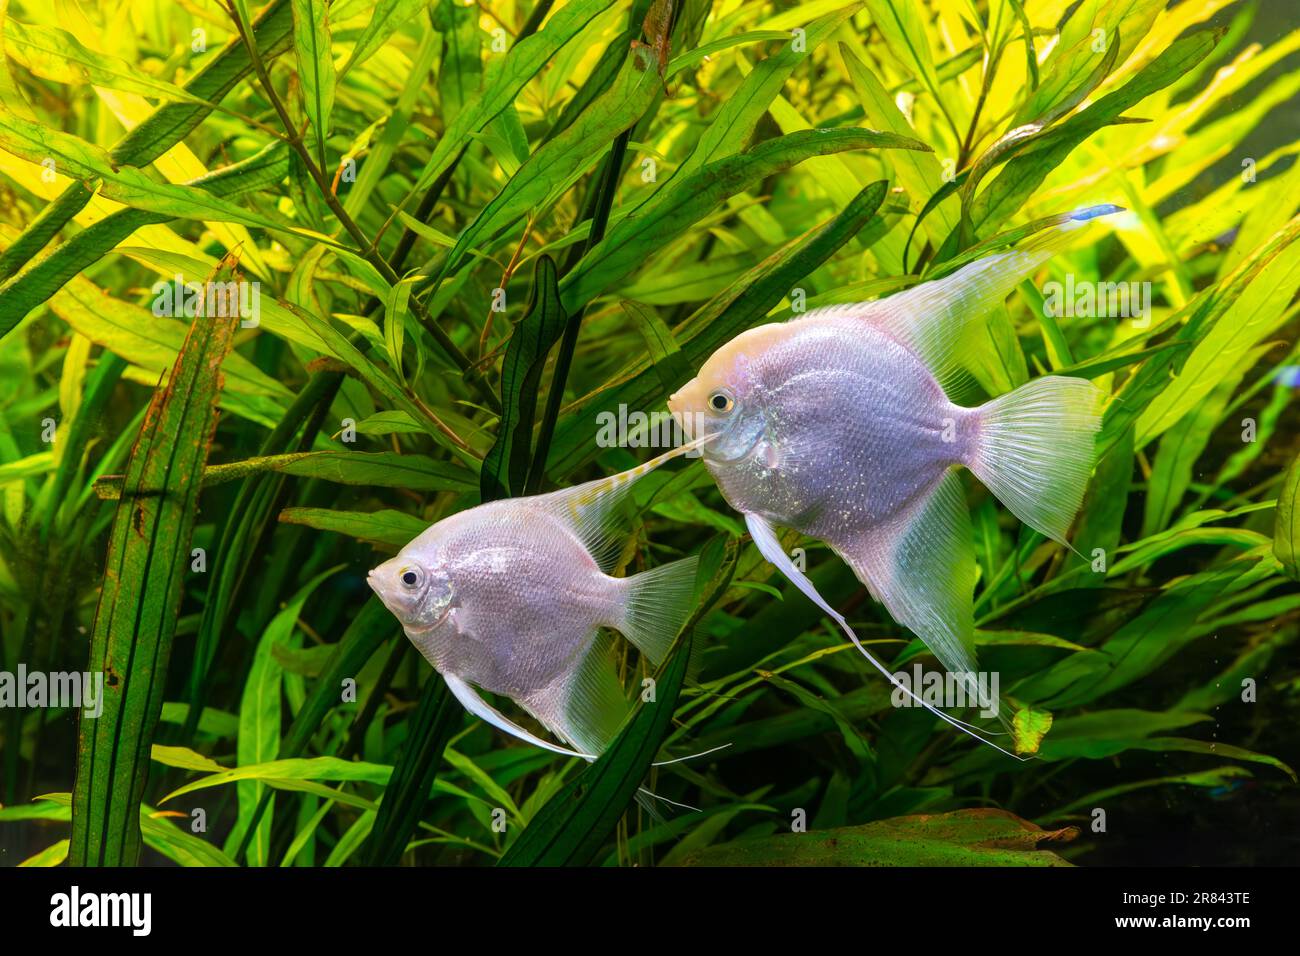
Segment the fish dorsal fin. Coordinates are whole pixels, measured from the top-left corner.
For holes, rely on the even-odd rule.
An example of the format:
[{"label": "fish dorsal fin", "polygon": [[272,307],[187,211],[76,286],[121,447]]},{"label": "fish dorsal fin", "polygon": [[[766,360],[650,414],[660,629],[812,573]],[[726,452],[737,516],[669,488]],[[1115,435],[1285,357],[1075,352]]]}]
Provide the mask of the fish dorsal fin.
[{"label": "fish dorsal fin", "polygon": [[843,317],[863,320],[901,343],[923,361],[950,395],[963,384],[963,371],[957,357],[963,353],[963,335],[974,324],[1002,305],[1008,294],[1067,243],[1085,222],[1072,220],[1040,233],[1019,247],[995,253],[966,264],[947,276],[921,283],[883,299],[857,304],[828,306],[805,313],[802,319]]},{"label": "fish dorsal fin", "polygon": [[613,517],[637,480],[672,459],[683,456],[699,447],[715,436],[707,435],[673,449],[632,469],[566,489],[538,496],[530,500],[531,506],[544,508],[567,525],[578,535],[601,569],[607,572],[615,566],[622,544],[611,527]]}]

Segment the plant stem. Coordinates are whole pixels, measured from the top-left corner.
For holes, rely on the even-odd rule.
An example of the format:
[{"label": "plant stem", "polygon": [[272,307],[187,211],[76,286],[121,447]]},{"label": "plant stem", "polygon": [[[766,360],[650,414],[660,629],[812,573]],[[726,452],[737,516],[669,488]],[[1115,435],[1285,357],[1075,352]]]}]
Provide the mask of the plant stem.
[{"label": "plant stem", "polygon": [[[252,38],[233,6],[226,7],[250,52],[255,72],[268,99],[289,134],[286,141],[298,156],[315,183],[326,204],[357,245],[359,253],[371,264],[390,285],[396,285],[401,279],[389,263],[374,246],[339,201],[322,171],[313,160],[304,144],[301,131],[296,128],[283,102],[275,90]],[[500,411],[499,400],[469,359],[434,320],[423,303],[412,297],[408,302],[409,307],[420,323],[456,365],[469,385],[479,392],[480,396],[493,411]]]},{"label": "plant stem", "polygon": [[[543,483],[550,443],[552,439],[575,349],[580,328],[586,309],[585,304],[573,315],[568,317],[548,391],[547,402],[528,476],[525,483],[525,494],[537,493]],[[583,256],[600,242],[604,235],[631,133],[631,128],[620,134],[613,143],[596,197],[595,211],[589,236],[583,248]]]}]

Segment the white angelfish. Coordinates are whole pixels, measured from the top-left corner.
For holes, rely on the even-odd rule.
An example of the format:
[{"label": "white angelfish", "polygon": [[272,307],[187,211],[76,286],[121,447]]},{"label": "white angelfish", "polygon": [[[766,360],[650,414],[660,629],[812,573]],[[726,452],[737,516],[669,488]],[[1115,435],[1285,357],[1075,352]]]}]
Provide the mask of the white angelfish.
[{"label": "white angelfish", "polygon": [[[718,436],[704,446],[704,460],[727,501],[743,514],[759,551],[837,622],[874,666],[902,687],[865,649],[842,616],[827,604],[781,548],[775,527],[791,528],[827,542],[894,618],[921,638],[947,670],[975,682],[973,591],[976,574],[972,528],[957,468],[967,468],[1022,521],[1063,545],[1090,476],[1104,393],[1083,378],[1041,377],[974,409],[955,405],[946,390],[961,380],[958,351],[963,329],[987,314],[1052,254],[1068,230],[1058,229],[1024,246],[973,261],[945,277],[874,302],[828,307],[743,332],[713,353],[694,378],[669,399],[669,407],[688,434],[695,421]],[[966,724],[931,707],[942,718],[966,729]]]},{"label": "white angelfish", "polygon": [[[611,513],[639,477],[700,444],[695,441],[629,471],[553,493],[489,502],[445,518],[421,533],[392,558],[369,572],[368,583],[467,710],[505,732],[550,751],[593,760],[608,746],[630,708],[602,628],[617,630],[654,664],[661,663],[689,612],[697,561],[693,556],[624,578],[609,575],[622,543],[609,529]],[[559,746],[526,730],[491,706],[475,688],[510,698],[568,746]]]}]

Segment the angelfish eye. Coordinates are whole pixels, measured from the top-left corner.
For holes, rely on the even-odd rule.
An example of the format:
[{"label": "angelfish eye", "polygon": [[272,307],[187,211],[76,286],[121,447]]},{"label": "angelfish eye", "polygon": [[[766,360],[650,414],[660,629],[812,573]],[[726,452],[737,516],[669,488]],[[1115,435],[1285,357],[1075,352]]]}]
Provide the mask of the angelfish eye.
[{"label": "angelfish eye", "polygon": [[708,405],[711,410],[718,413],[725,413],[730,411],[734,406],[734,400],[726,391],[720,390],[711,394],[708,399]]},{"label": "angelfish eye", "polygon": [[404,570],[400,577],[402,584],[408,588],[413,588],[417,586],[420,580],[420,576],[417,571],[409,568]]}]

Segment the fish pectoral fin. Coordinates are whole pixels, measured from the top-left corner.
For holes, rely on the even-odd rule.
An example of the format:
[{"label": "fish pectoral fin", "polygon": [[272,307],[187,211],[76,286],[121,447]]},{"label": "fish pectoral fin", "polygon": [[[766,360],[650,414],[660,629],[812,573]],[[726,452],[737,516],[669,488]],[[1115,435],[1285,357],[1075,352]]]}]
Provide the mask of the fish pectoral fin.
[{"label": "fish pectoral fin", "polygon": [[485,701],[469,684],[455,675],[443,674],[443,679],[455,697],[469,712],[502,731],[528,743],[558,754],[594,761],[596,755],[577,752],[543,740],[510,720]]},{"label": "fish pectoral fin", "polygon": [[845,619],[824,600],[812,582],[795,565],[783,549],[772,525],[760,515],[746,513],[744,517],[754,542],[762,556],[780,570],[795,586],[828,615],[857,643],[856,635]]},{"label": "fish pectoral fin", "polygon": [[617,733],[630,708],[617,674],[612,654],[612,639],[597,632],[592,634],[589,648],[580,658],[573,673],[541,690],[528,695],[518,702],[552,732],[591,754],[602,754]]},{"label": "fish pectoral fin", "polygon": [[969,688],[977,687],[974,645],[973,592],[976,575],[972,528],[961,482],[956,470],[947,470],[929,492],[897,516],[867,530],[849,542],[831,542],[834,549],[896,621],[916,633],[950,674],[969,675]]},{"label": "fish pectoral fin", "polygon": [[868,651],[844,617],[832,608],[819,593],[810,579],[795,566],[791,558],[785,553],[771,524],[759,515],[746,514],[745,519],[754,541],[763,557],[778,568],[796,587],[836,622],[867,661],[897,688],[918,704],[948,723],[988,745],[1016,759],[1020,758],[983,737],[976,728],[943,712],[925,701],[900,680]]}]

